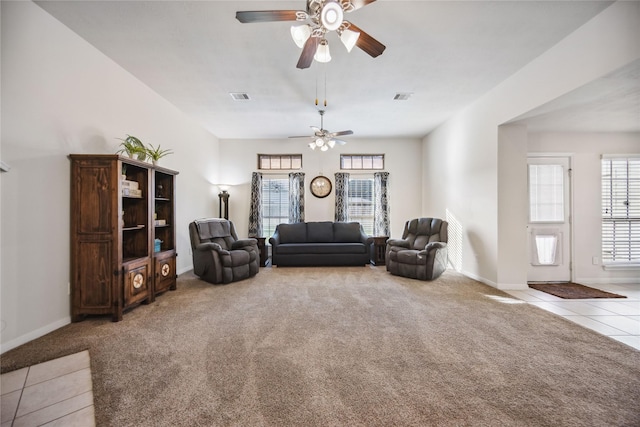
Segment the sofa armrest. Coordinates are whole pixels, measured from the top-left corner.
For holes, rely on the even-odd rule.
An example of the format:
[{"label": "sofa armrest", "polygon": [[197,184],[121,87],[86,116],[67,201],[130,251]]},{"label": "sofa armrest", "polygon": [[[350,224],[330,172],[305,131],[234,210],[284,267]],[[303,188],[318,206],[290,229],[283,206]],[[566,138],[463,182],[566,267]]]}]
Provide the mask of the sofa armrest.
[{"label": "sofa armrest", "polygon": [[269,238],[269,242],[271,246],[275,246],[279,244],[280,242],[280,237],[277,229],[272,236],[272,237]]},{"label": "sofa armrest", "polygon": [[368,235],[361,230],[361,232],[360,241],[367,246],[372,244],[373,242],[373,237]]}]

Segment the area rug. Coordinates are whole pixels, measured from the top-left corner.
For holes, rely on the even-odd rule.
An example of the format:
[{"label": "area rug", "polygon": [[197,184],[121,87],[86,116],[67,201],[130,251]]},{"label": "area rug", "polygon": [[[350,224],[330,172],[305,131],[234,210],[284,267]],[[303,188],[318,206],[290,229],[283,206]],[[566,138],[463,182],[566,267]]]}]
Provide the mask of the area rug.
[{"label": "area rug", "polygon": [[626,298],[626,296],[608,292],[571,282],[564,282],[560,283],[528,283],[529,287],[564,299],[579,299],[602,298]]}]

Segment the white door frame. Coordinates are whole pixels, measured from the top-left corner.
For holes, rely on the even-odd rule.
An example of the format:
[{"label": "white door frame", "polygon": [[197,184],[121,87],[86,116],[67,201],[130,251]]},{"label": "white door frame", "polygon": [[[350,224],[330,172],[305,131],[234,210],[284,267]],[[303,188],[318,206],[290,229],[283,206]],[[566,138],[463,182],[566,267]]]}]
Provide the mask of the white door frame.
[{"label": "white door frame", "polygon": [[[527,168],[529,159],[538,159],[559,158],[566,159],[569,165],[568,172],[568,189],[569,193],[568,197],[569,201],[568,212],[569,223],[568,227],[570,236],[567,240],[569,244],[568,252],[569,256],[569,269],[570,281],[575,281],[576,274],[574,268],[575,264],[574,255],[575,257],[574,244],[574,199],[573,176],[573,167],[574,163],[573,158],[573,153],[561,153],[543,152],[539,153],[535,152],[527,153]],[[530,249],[528,239],[527,242],[527,251],[528,257]],[[527,228],[529,225],[529,218],[527,218]],[[529,199],[527,196],[527,204],[529,203]]]}]

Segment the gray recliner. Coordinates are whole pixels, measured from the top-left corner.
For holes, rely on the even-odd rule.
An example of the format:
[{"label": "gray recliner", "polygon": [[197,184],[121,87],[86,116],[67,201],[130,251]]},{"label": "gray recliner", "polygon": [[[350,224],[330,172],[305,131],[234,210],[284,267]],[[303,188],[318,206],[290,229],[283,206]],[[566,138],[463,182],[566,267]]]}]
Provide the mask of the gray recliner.
[{"label": "gray recliner", "polygon": [[406,222],[403,233],[402,239],[391,239],[387,241],[386,256],[386,268],[391,274],[421,280],[433,280],[440,276],[447,268],[447,262],[448,222],[435,218],[417,218]]},{"label": "gray recliner", "polygon": [[259,251],[256,238],[238,239],[233,223],[229,220],[218,218],[198,219],[189,224],[189,229],[193,258],[194,273],[202,279],[213,284],[228,283],[248,278],[257,274],[259,270]]}]

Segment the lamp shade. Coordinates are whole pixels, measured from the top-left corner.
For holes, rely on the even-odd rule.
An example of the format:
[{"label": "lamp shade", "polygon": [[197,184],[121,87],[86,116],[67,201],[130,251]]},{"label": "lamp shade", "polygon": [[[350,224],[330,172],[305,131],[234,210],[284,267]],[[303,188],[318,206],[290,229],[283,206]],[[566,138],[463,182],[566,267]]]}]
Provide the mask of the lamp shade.
[{"label": "lamp shade", "polygon": [[309,24],[303,24],[299,25],[291,25],[291,35],[295,43],[299,48],[303,48],[306,42],[311,34],[311,30]]},{"label": "lamp shade", "polygon": [[340,36],[342,42],[346,48],[349,53],[356,44],[361,33],[347,29],[345,29]]},{"label": "lamp shade", "polygon": [[318,62],[325,63],[330,61],[331,59],[328,43],[326,39],[322,39],[319,44],[317,48],[316,53],[313,58]]},{"label": "lamp shade", "polygon": [[327,144],[329,147],[330,148],[334,148],[335,144],[335,141],[333,139],[329,139],[327,142]]}]

